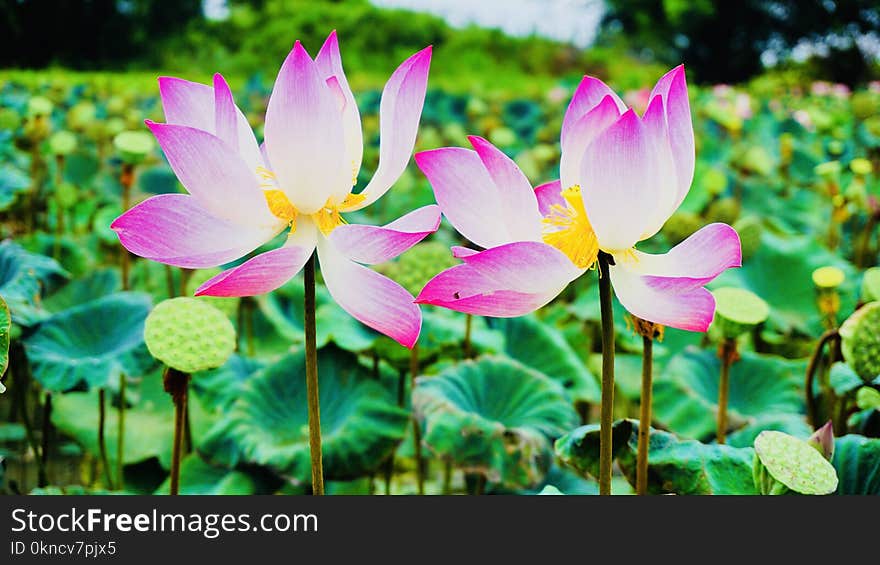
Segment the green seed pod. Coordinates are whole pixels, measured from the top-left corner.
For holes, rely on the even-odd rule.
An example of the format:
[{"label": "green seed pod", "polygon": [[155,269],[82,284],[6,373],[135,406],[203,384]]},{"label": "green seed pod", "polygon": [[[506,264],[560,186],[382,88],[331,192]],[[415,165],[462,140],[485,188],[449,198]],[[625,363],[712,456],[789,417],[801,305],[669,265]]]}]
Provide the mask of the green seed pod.
[{"label": "green seed pod", "polygon": [[872,388],[866,386],[861,388],[857,391],[856,402],[859,409],[864,410],[873,409],[880,410],[880,392]]},{"label": "green seed pod", "polygon": [[862,91],[853,94],[850,101],[853,115],[860,120],[866,119],[877,113],[880,100],[872,92]]},{"label": "green seed pod", "polygon": [[728,177],[722,170],[714,168],[708,168],[700,177],[700,182],[704,190],[711,196],[717,196],[723,193],[726,189],[728,185]]},{"label": "green seed pod", "polygon": [[0,111],[0,130],[4,130],[11,131],[17,129],[21,123],[21,117],[13,108],[2,108]]},{"label": "green seed pod", "polygon": [[754,481],[761,493],[766,495],[785,494],[789,492],[811,495],[825,495],[835,491],[838,483],[838,477],[835,469],[822,453],[807,442],[781,432],[764,430],[758,435],[754,443],[755,454],[753,472]]},{"label": "green seed pod", "polygon": [[236,343],[235,329],[229,319],[218,309],[203,301],[188,297],[179,297],[163,301],[157,305],[146,319],[144,334],[146,345],[153,356],[167,365],[184,373],[192,373],[222,366],[234,351]]},{"label": "green seed pod", "polygon": [[114,117],[106,121],[106,131],[109,136],[115,136],[120,133],[124,131],[126,127],[124,120],[118,117]]},{"label": "green seed pod", "polygon": [[872,267],[864,271],[861,288],[861,300],[864,302],[880,301],[880,267]]},{"label": "green seed pod", "polygon": [[78,202],[79,192],[74,184],[67,182],[63,182],[55,187],[55,198],[57,202],[62,208],[67,209],[71,208]]},{"label": "green seed pod", "polygon": [[852,172],[857,175],[862,176],[866,176],[872,173],[873,169],[873,166],[870,160],[863,158],[856,158],[851,161],[849,166]]},{"label": "green seed pod", "polygon": [[740,203],[734,198],[728,197],[716,201],[711,204],[707,212],[707,218],[712,222],[718,222],[730,224],[735,223],[739,216],[741,209]]},{"label": "green seed pod", "polygon": [[814,167],[814,173],[821,178],[828,180],[835,180],[838,178],[841,171],[841,165],[839,161],[834,160],[819,164]]},{"label": "green seed pod", "polygon": [[125,131],[116,135],[114,139],[114,144],[119,156],[125,163],[133,165],[141,163],[150,153],[153,149],[154,144],[152,136],[146,132],[132,131]]},{"label": "green seed pod", "polygon": [[725,287],[712,292],[716,302],[716,307],[713,325],[718,328],[725,339],[735,339],[744,333],[750,330],[767,319],[769,315],[769,306],[764,300],[748,290],[729,287]]},{"label": "green seed pod", "polygon": [[95,105],[90,102],[80,102],[72,107],[67,114],[67,123],[69,127],[75,130],[83,130],[92,124],[95,120],[97,111]]},{"label": "green seed pod", "polygon": [[828,153],[836,157],[842,155],[845,149],[844,143],[839,140],[835,139],[828,142],[827,147]]},{"label": "green seed pod", "polygon": [[77,141],[76,136],[71,132],[64,130],[55,133],[50,137],[48,142],[51,152],[56,155],[65,156],[70,154],[76,149]]},{"label": "green seed pod", "polygon": [[841,350],[846,362],[860,378],[867,383],[873,381],[880,373],[880,302],[874,302],[865,304],[849,317],[841,326],[839,330],[841,338]]},{"label": "green seed pod", "polygon": [[838,288],[845,280],[845,273],[839,268],[832,266],[825,266],[815,269],[812,273],[812,279],[815,286],[820,290],[832,290]]},{"label": "green seed pod", "polygon": [[[226,297],[200,296],[195,298],[201,300],[213,306],[231,318],[236,316],[240,302],[240,298],[236,297]],[[193,296],[198,288],[204,283],[221,272],[219,268],[201,269],[192,272],[186,284],[186,295]]]},{"label": "green seed pod", "polygon": [[499,147],[505,147],[515,145],[517,137],[514,131],[505,127],[493,128],[489,133],[489,141],[493,144]]},{"label": "green seed pod", "polygon": [[41,116],[46,117],[50,115],[53,109],[53,103],[48,99],[41,96],[36,96],[29,99],[27,107],[27,116],[30,118]]},{"label": "green seed pod", "polygon": [[737,220],[733,225],[739,236],[741,242],[742,256],[744,260],[753,256],[760,247],[763,234],[763,225],[761,219],[756,216],[747,216]]},{"label": "green seed pod", "polygon": [[448,247],[438,242],[425,242],[417,245],[402,255],[398,261],[391,264],[396,266],[390,275],[400,284],[413,295],[417,295],[428,281],[442,270],[458,264],[457,260],[453,257]]},{"label": "green seed pod", "polygon": [[761,175],[767,175],[771,173],[773,169],[773,161],[770,155],[764,147],[755,145],[748,148],[739,160],[739,165],[744,169],[750,172]]},{"label": "green seed pod", "polygon": [[687,211],[679,211],[672,215],[663,226],[662,232],[671,246],[676,245],[684,240],[696,231],[702,226],[702,221],[698,215]]}]

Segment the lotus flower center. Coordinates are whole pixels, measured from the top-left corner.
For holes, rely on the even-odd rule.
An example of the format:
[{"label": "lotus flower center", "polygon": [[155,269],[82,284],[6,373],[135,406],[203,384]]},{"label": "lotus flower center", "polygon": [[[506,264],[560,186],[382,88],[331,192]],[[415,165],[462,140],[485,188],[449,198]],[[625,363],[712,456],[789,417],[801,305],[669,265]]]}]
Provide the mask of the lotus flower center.
[{"label": "lotus flower center", "polygon": [[[337,227],[346,223],[340,212],[351,208],[364,201],[366,197],[361,194],[348,194],[341,204],[335,204],[334,199],[330,198],[320,210],[309,215],[316,225],[326,237]],[[265,183],[261,185],[270,212],[276,217],[286,222],[291,230],[291,234],[296,231],[296,219],[300,213],[283,191],[276,188],[265,188],[273,185]],[[265,180],[274,179],[274,174],[262,167],[257,170],[257,174]]]},{"label": "lotus flower center", "polygon": [[542,238],[545,243],[556,248],[566,255],[578,268],[589,268],[596,262],[599,250],[598,241],[586,213],[580,191],[580,185],[574,185],[560,192],[567,205],[554,204],[551,208],[550,213],[542,220],[543,226]]}]

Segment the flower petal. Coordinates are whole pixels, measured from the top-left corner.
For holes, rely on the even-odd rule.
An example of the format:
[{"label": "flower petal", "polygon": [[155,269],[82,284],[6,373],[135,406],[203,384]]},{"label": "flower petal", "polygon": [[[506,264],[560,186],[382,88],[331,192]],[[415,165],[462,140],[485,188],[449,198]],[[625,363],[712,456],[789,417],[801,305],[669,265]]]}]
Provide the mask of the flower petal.
[{"label": "flower petal", "polygon": [[332,92],[320,75],[317,67],[298,40],[280,69],[267,107],[265,127],[266,150],[280,185],[296,208],[303,214],[311,214],[321,209],[332,195],[348,194],[351,187],[351,171],[346,159],[342,119]]},{"label": "flower petal", "polygon": [[351,164],[353,177],[356,178],[361,166],[363,153],[363,136],[360,116],[358,107],[343,70],[341,58],[336,31],[334,29],[328,37],[316,56],[315,61],[321,76],[326,79],[335,78],[346,101],[342,114],[346,151],[347,157]]},{"label": "flower petal", "polygon": [[557,180],[540,185],[535,188],[535,195],[537,199],[540,213],[545,217],[549,215],[554,205],[565,207],[566,203],[561,194],[562,186],[561,181]]},{"label": "flower petal", "polygon": [[454,258],[462,258],[470,256],[480,252],[466,247],[460,246],[453,246],[450,248]]},{"label": "flower petal", "polygon": [[692,118],[690,108],[684,66],[680,65],[668,72],[659,79],[651,93],[650,97],[659,96],[663,98],[666,114],[672,152],[675,163],[678,182],[678,194],[675,208],[683,201],[688,192],[693,179],[695,159],[695,150]]},{"label": "flower petal", "polygon": [[582,195],[588,218],[597,236],[600,248],[607,251],[622,251],[631,248],[640,238],[656,213],[658,195],[654,187],[658,177],[658,155],[649,140],[642,121],[631,108],[596,138],[586,150],[581,166]]},{"label": "flower petal", "polygon": [[238,266],[220,273],[202,284],[195,292],[196,296],[213,296],[228,297],[253,296],[270,292],[280,287],[300,271],[311,256],[315,248],[316,231],[313,225],[304,221],[282,247],[257,255]]},{"label": "flower petal", "polygon": [[469,314],[498,317],[517,317],[534,311],[546,304],[556,296],[560,291],[541,293],[528,293],[499,289],[495,281],[485,276],[471,266],[464,264],[446,269],[431,279],[419,293],[415,303],[434,305]]},{"label": "flower petal", "polygon": [[555,248],[543,243],[526,241],[510,243],[488,249],[478,253],[461,257],[466,264],[497,284],[497,288],[527,293],[557,293],[570,282],[582,274],[584,270],[578,268],[562,253]]},{"label": "flower petal", "polygon": [[648,143],[656,156],[657,170],[656,176],[653,180],[653,190],[656,197],[656,205],[641,235],[640,240],[648,239],[659,231],[679,205],[677,173],[670,145],[663,99],[658,96],[651,100],[642,119]]},{"label": "flower petal", "polygon": [[271,213],[255,176],[241,157],[219,138],[205,131],[186,126],[153,123],[147,119],[146,124],[155,136],[177,177],[191,195],[207,210],[215,216],[241,225],[262,226],[276,225],[277,220]]},{"label": "flower petal", "polygon": [[400,176],[408,164],[414,146],[425,95],[432,51],[430,46],[407,58],[395,71],[384,87],[380,105],[380,148],[379,165],[372,178],[361,193],[366,199],[347,209],[351,211],[364,208],[382,196]]},{"label": "flower petal", "polygon": [[[210,86],[173,77],[158,77],[160,94],[167,123],[188,126],[211,133],[216,133],[215,106],[215,90]],[[251,171],[255,172],[257,167],[264,165],[252,128],[243,113],[236,106],[235,111],[237,123],[237,149]]]},{"label": "flower petal", "polygon": [[384,262],[396,257],[435,231],[439,226],[441,213],[439,207],[434,204],[417,209],[383,227],[357,224],[342,225],[333,230],[329,238],[337,250],[349,259],[360,263],[375,264]]},{"label": "flower petal", "polygon": [[182,194],[162,194],[150,198],[130,209],[115,220],[111,225],[125,248],[136,255],[166,264],[187,268],[201,268],[217,266],[242,257],[281,231],[283,225],[262,229],[240,226],[216,217],[202,207],[194,197]]},{"label": "flower petal", "polygon": [[594,139],[619,118],[620,114],[617,104],[611,95],[606,95],[597,105],[583,115],[570,127],[565,145],[560,158],[560,179],[563,187],[568,188],[576,184],[580,184],[581,163],[586,149]]},{"label": "flower petal", "polygon": [[646,320],[672,327],[692,331],[703,332],[707,330],[713,319],[716,302],[710,292],[689,278],[673,278],[646,276],[641,276],[621,266],[611,266],[610,272],[613,288],[621,304],[632,314]]},{"label": "flower petal", "polygon": [[561,143],[564,152],[570,134],[573,128],[580,118],[597,106],[606,96],[610,96],[618,109],[618,114],[626,111],[626,105],[615,92],[599,79],[589,76],[584,76],[575,91],[565,113],[561,133]]},{"label": "flower petal", "polygon": [[468,136],[470,142],[495,185],[500,198],[500,212],[504,217],[510,239],[517,241],[539,241],[541,237],[541,217],[534,192],[529,181],[513,160],[482,137],[476,136]]},{"label": "flower petal", "polygon": [[689,278],[704,284],[713,279],[726,269],[742,265],[741,245],[739,236],[733,228],[723,223],[714,223],[703,227],[665,254],[655,255],[635,251],[635,260],[619,255],[615,256],[616,262],[635,274],[669,277]]},{"label": "flower petal", "polygon": [[236,108],[230,88],[224,78],[218,72],[213,79],[214,89],[215,135],[222,140],[229,144],[232,149],[238,151],[238,140]]},{"label": "flower petal", "polygon": [[444,214],[458,232],[477,245],[488,248],[512,241],[503,217],[500,213],[500,198],[497,188],[476,153],[468,149],[448,147],[416,153],[415,158],[417,165],[429,181],[432,186],[436,200]]},{"label": "flower petal", "polygon": [[335,248],[332,241],[321,238],[318,243],[318,255],[325,284],[333,299],[352,316],[366,325],[390,337],[407,348],[412,348],[418,339],[421,326],[421,313],[409,292],[392,280],[368,268],[349,260]]}]

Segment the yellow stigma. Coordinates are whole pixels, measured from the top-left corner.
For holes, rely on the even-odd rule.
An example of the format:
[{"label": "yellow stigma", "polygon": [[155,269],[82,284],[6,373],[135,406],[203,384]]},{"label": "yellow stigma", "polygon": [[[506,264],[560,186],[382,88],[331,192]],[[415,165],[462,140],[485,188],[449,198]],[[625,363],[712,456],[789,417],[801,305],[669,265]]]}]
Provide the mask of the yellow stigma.
[{"label": "yellow stigma", "polygon": [[366,196],[362,194],[358,194],[350,193],[338,207],[338,210],[345,211],[357,205],[366,200]]},{"label": "yellow stigma", "polygon": [[544,228],[542,236],[544,242],[558,249],[567,256],[578,268],[589,268],[596,262],[599,250],[598,241],[586,213],[580,193],[580,185],[574,185],[562,191],[561,195],[566,202],[567,206],[556,204],[552,206],[550,214],[543,219]]},{"label": "yellow stigma", "polygon": [[348,202],[348,198],[339,206],[335,205],[333,198],[329,198],[324,207],[311,215],[313,220],[321,232],[326,236],[330,234],[334,229],[340,225],[348,223],[340,216],[340,209],[344,207],[346,202]]},{"label": "yellow stigma", "polygon": [[298,212],[283,191],[276,189],[264,190],[264,194],[269,208],[272,214],[282,220],[286,221],[292,229],[295,229],[296,216]]}]

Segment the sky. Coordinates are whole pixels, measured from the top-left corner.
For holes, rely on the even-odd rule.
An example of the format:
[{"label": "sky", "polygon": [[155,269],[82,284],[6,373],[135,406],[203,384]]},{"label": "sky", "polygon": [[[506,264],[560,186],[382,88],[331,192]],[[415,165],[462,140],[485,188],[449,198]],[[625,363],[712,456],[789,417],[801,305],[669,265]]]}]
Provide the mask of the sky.
[{"label": "sky", "polygon": [[454,26],[465,26],[473,22],[483,27],[499,28],[510,35],[519,36],[535,34],[573,43],[580,47],[587,47],[594,40],[604,8],[602,0],[370,0],[374,5],[405,8],[432,13],[442,17]]}]

